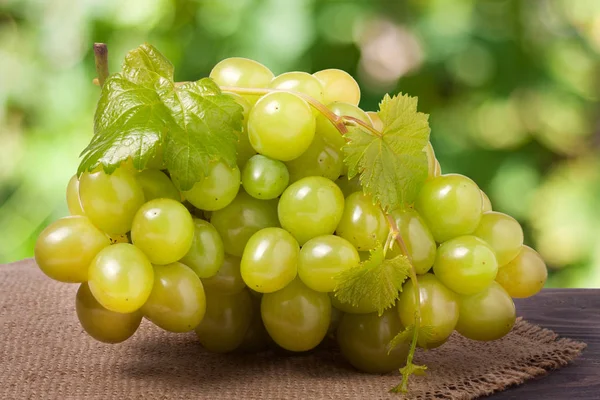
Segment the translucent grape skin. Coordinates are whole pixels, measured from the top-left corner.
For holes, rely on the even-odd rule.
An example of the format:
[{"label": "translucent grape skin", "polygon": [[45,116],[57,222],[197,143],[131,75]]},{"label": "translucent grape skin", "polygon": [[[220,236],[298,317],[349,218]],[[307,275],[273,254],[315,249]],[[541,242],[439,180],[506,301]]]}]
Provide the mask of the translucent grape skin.
[{"label": "translucent grape skin", "polygon": [[240,267],[241,259],[237,257],[226,254],[223,262],[216,274],[209,278],[202,279],[203,284],[206,289],[217,293],[229,295],[241,292],[246,286],[241,275]]},{"label": "translucent grape skin", "polygon": [[278,227],[279,223],[277,215],[277,200],[270,200],[268,201],[255,199],[243,191],[240,191],[234,201],[224,208],[212,213],[210,221],[217,230],[223,241],[225,253],[241,257],[248,241],[252,235],[261,229],[269,227]]},{"label": "translucent grape skin", "polygon": [[94,297],[103,307],[115,312],[130,313],[140,309],[147,300],[152,290],[154,279],[153,267],[142,251],[130,244],[120,243],[102,249],[91,263],[89,269],[89,287]]},{"label": "translucent grape skin", "polygon": [[334,290],[337,282],[335,278],[340,273],[348,269],[358,266],[360,260],[358,252],[352,244],[346,240],[340,237],[332,235],[324,235],[312,239],[305,243],[300,251],[298,266],[298,276],[306,286],[313,290],[320,292],[330,292]]},{"label": "translucent grape skin", "polygon": [[547,279],[548,272],[546,265],[540,255],[530,247],[523,245],[517,257],[501,268],[499,270],[496,280],[508,293],[513,298],[525,298],[530,297],[538,293],[543,287]]},{"label": "translucent grape skin", "polygon": [[299,247],[298,243],[291,234],[280,228],[265,228],[255,233],[250,239],[245,247],[240,266],[241,274],[246,285],[257,292],[266,293],[274,292],[282,289],[292,281],[297,276],[297,265],[299,254]]},{"label": "translucent grape skin", "polygon": [[490,200],[486,193],[482,190],[481,192],[483,207],[482,211],[485,213],[486,212],[492,211],[492,205]]},{"label": "translucent grape skin", "polygon": [[[420,298],[420,326],[427,326],[433,328],[428,336],[420,332],[418,342],[421,347],[432,348],[440,346],[450,337],[456,326],[459,316],[459,305],[458,296],[446,287],[432,274],[425,274],[418,278]],[[414,286],[412,280],[405,284],[397,304],[397,308],[401,323],[405,326],[409,326],[414,323],[415,319],[416,305],[414,294]]]},{"label": "translucent grape skin", "polygon": [[[434,239],[425,222],[418,213],[413,209],[391,211],[391,214],[395,220],[397,226],[406,246],[417,274],[426,274],[431,268],[435,260],[437,247]],[[394,246],[390,252],[388,258],[394,257],[401,254],[398,244],[394,242]]]},{"label": "translucent grape skin", "polygon": [[292,184],[283,192],[278,205],[278,215],[281,226],[293,235],[298,241],[302,245],[312,238],[323,235],[333,234],[342,216],[344,209],[344,200],[343,193],[331,180],[321,177],[306,177]]},{"label": "translucent grape skin", "polygon": [[206,299],[204,289],[199,277],[187,266],[179,262],[166,265],[154,265],[154,284],[150,295],[141,310],[146,317],[156,325],[165,330],[172,332],[189,332],[199,325],[205,315],[206,307]]},{"label": "translucent grape skin", "polygon": [[337,149],[326,141],[319,135],[315,135],[314,139],[308,149],[301,155],[297,158],[286,163],[290,176],[290,182],[295,182],[303,178],[311,176],[321,176],[334,181],[340,176],[344,168],[343,157],[341,150]]},{"label": "translucent grape skin", "polygon": [[[266,88],[274,78],[273,73],[265,66],[256,61],[250,59],[237,57],[231,57],[223,60],[216,64],[211,71],[209,77],[213,79],[219,86],[229,86],[247,88]],[[253,95],[242,95],[251,103],[255,103],[259,96]]]},{"label": "translucent grape skin", "polygon": [[483,341],[490,341],[499,339],[509,333],[514,325],[516,318],[516,311],[513,301],[507,292],[497,282],[493,282],[489,287],[482,292],[466,296],[460,296],[460,301],[459,318],[456,329],[460,334],[469,339]]},{"label": "translucent grape skin", "polygon": [[87,283],[82,283],[79,288],[76,295],[76,312],[80,323],[82,327],[92,338],[105,343],[119,343],[124,341],[131,337],[137,330],[141,322],[143,316],[140,311],[135,311],[131,313],[120,313],[108,310],[101,305],[93,296]]},{"label": "translucent grape skin", "polygon": [[522,247],[524,238],[523,230],[518,222],[511,216],[502,213],[490,211],[483,214],[479,225],[473,234],[488,243],[495,253],[499,266],[502,267],[515,258],[519,253]]},{"label": "translucent grape skin", "polygon": [[474,236],[466,235],[445,242],[438,248],[436,258],[433,269],[440,281],[450,289],[457,293],[466,295],[478,293],[486,289],[495,280],[498,270],[498,266],[495,255],[491,247],[481,239]]},{"label": "translucent grape skin", "polygon": [[462,175],[454,174],[446,174],[426,181],[421,190],[415,202],[415,208],[427,223],[436,241],[440,243],[456,237],[473,233],[481,220],[483,204],[480,190],[472,180]]},{"label": "translucent grape skin", "polygon": [[41,232],[35,244],[35,260],[42,272],[51,278],[63,282],[85,282],[88,278],[88,267],[96,255],[104,248],[110,245],[110,239],[95,227],[86,216],[71,216],[59,219],[52,223]]},{"label": "translucent grape skin", "polygon": [[375,248],[378,243],[381,244],[385,243],[389,230],[388,224],[384,214],[377,206],[372,203],[371,198],[359,192],[352,194],[346,198],[343,214],[336,230],[337,235],[346,239],[356,247],[360,251],[367,251]]},{"label": "translucent grape skin", "polygon": [[118,168],[110,175],[106,174],[103,170],[81,174],[79,192],[82,207],[86,215],[96,227],[108,234],[124,234],[130,231],[135,214],[145,201],[143,191],[133,175],[122,168]]},{"label": "translucent grape skin", "polygon": [[331,303],[327,294],[311,290],[298,279],[295,280],[280,290],[273,293],[267,293],[263,295],[261,303],[261,315],[266,329],[271,337],[278,345],[287,350],[296,352],[307,351],[317,346],[324,338],[327,333],[331,318]]},{"label": "translucent grape skin", "polygon": [[315,118],[309,105],[301,98],[293,94],[285,92],[272,92],[262,97],[251,109],[248,120],[248,136],[253,148],[259,153],[274,159],[284,161],[290,161],[300,156],[310,145],[315,134]]},{"label": "translucent grape skin", "polygon": [[351,75],[344,71],[339,69],[325,69],[312,74],[322,83],[324,102],[326,104],[339,101],[349,103],[353,105],[358,106],[360,99],[360,88],[358,84]]},{"label": "translucent grape skin", "polygon": [[147,169],[136,174],[136,179],[143,191],[146,202],[147,201],[160,198],[167,198],[179,201],[181,200],[181,195],[168,176],[158,169]]},{"label": "translucent grape skin", "polygon": [[[337,128],[332,124],[330,120],[322,114],[319,114],[316,119],[316,129],[317,135],[320,135],[335,148],[339,150],[345,145],[346,141]],[[365,122],[371,127],[372,123],[369,117],[363,110],[352,104],[337,101],[329,104],[326,106],[335,114],[339,116],[348,116],[353,117]]]},{"label": "translucent grape skin", "polygon": [[208,174],[202,180],[198,182],[189,190],[183,192],[184,198],[197,208],[202,210],[215,211],[223,208],[233,201],[237,194],[241,183],[241,174],[238,166],[230,167],[223,161],[210,163]]},{"label": "translucent grape skin", "polygon": [[66,193],[66,200],[70,215],[85,215],[80,201],[79,194],[79,180],[76,175],[73,175],[69,181],[67,186]]},{"label": "translucent grape skin", "polygon": [[286,90],[298,92],[305,94],[311,97],[321,103],[323,103],[323,87],[320,80],[316,78],[316,77],[305,72],[286,72],[274,78],[268,87],[275,89]]},{"label": "translucent grape skin", "polygon": [[188,252],[180,261],[190,268],[201,278],[208,278],[216,275],[224,260],[224,249],[222,240],[214,226],[208,222],[200,219],[194,219],[194,234],[192,243]]},{"label": "translucent grape skin", "polygon": [[333,307],[345,313],[354,314],[364,314],[374,313],[378,310],[374,305],[365,298],[361,299],[356,306],[349,303],[344,303],[339,300],[333,293],[330,293],[330,297],[331,301]]},{"label": "translucent grape skin", "polygon": [[131,233],[132,243],[146,254],[151,263],[162,265],[170,264],[184,257],[190,249],[194,238],[194,222],[188,210],[180,203],[171,199],[155,199],[144,204],[139,210],[134,219]]},{"label": "translucent grape skin", "polygon": [[266,157],[262,155],[255,155],[248,160],[243,169],[242,174],[242,184],[246,192],[253,197],[263,200],[268,200],[278,198],[288,185],[290,177],[287,167],[283,162]]},{"label": "translucent grape skin", "polygon": [[388,309],[379,317],[377,313],[363,314],[344,314],[341,319],[336,336],[342,355],[358,370],[369,373],[387,373],[400,368],[405,364],[408,353],[408,343],[402,343],[388,353],[388,344],[403,328],[397,313],[394,309]]}]

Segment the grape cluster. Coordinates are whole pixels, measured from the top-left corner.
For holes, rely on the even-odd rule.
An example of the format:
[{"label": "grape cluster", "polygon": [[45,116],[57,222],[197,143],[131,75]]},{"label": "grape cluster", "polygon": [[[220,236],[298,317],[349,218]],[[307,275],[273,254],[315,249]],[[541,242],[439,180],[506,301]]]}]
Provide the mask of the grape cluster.
[{"label": "grape cluster", "polygon": [[[51,224],[39,235],[34,256],[43,273],[61,282],[81,283],[76,296],[76,310],[83,329],[97,340],[115,344],[133,336],[143,317],[169,332],[195,331],[203,347],[213,352],[259,351],[273,344],[294,352],[311,350],[328,337],[336,339],[342,353],[357,369],[369,372],[387,372],[404,364],[408,346],[398,346],[388,353],[388,343],[421,312],[419,346],[431,348],[443,344],[454,330],[474,340],[496,340],[510,331],[516,319],[513,299],[537,294],[546,281],[546,265],[537,253],[523,244],[523,231],[515,218],[493,211],[489,199],[470,178],[455,174],[442,175],[431,144],[425,148],[430,174],[412,207],[392,211],[388,217],[363,191],[358,178],[348,179],[342,153],[344,138],[322,111],[307,104],[307,97],[325,105],[329,113],[354,118],[381,132],[383,125],[377,114],[359,109],[360,89],[352,77],[341,70],[330,69],[315,73],[291,72],[275,77],[267,67],[249,59],[229,58],[216,65],[209,76],[243,107],[244,129],[239,133],[237,166],[231,167],[218,159],[209,165],[204,179],[180,193],[165,168],[160,148],[143,171],[136,171],[130,159],[109,175],[101,167],[71,179],[66,190],[70,215]],[[396,305],[379,315],[371,302],[361,298],[356,304],[343,303],[333,294],[340,273],[359,267],[373,249],[386,243],[385,256],[390,259],[406,252],[419,278],[407,281]],[[398,230],[405,246],[389,240],[393,229]],[[251,90],[256,88],[272,89],[261,95]],[[420,305],[413,294],[418,283]]]}]

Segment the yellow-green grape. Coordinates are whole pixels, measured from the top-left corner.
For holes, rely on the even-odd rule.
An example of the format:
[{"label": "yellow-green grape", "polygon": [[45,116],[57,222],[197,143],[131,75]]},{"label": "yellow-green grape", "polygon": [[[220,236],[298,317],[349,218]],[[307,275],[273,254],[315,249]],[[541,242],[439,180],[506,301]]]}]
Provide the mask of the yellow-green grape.
[{"label": "yellow-green grape", "polygon": [[[320,80],[316,78],[316,77],[305,72],[286,72],[274,78],[269,85],[270,88],[291,91],[302,93],[307,95],[318,101],[320,103],[324,103],[323,94],[323,87]],[[312,109],[315,113],[319,112],[316,109]]]},{"label": "yellow-green grape", "polygon": [[[318,114],[316,121],[316,129],[317,135],[321,135],[323,138],[337,149],[341,149],[345,144],[346,142],[344,138],[337,128],[333,125],[329,119],[322,114]],[[348,116],[356,118],[366,123],[372,127],[372,123],[368,115],[362,110],[355,105],[344,102],[338,102],[329,103],[327,107],[335,114],[339,116]]]},{"label": "yellow-green grape", "polygon": [[[458,296],[446,287],[432,274],[425,274],[418,278],[420,298],[420,326],[424,326],[432,329],[427,335],[423,333],[419,333],[419,345],[426,348],[432,348],[440,346],[450,337],[456,326],[459,316],[459,305]],[[409,326],[413,324],[415,320],[416,305],[413,281],[411,280],[405,284],[397,304],[397,308],[401,323],[405,326]]]},{"label": "yellow-green grape", "polygon": [[144,252],[152,263],[162,265],[173,263],[186,255],[190,249],[194,236],[194,222],[188,210],[180,203],[171,199],[156,199],[148,202],[140,208],[134,219],[131,233],[132,243]]},{"label": "yellow-green grape", "polygon": [[346,176],[340,176],[335,182],[342,191],[345,198],[356,192],[363,192],[363,189],[360,183],[359,177],[355,176],[354,178],[350,179]]},{"label": "yellow-green grape", "polygon": [[290,177],[290,182],[295,182],[303,178],[311,176],[321,176],[334,181],[341,175],[344,166],[342,151],[327,143],[320,135],[316,135],[308,149],[296,159],[286,162]]},{"label": "yellow-green grape", "polygon": [[206,307],[206,301],[204,289],[199,277],[187,266],[179,262],[166,265],[154,265],[154,284],[150,295],[141,310],[147,318],[162,329],[172,332],[189,332],[199,325],[205,315]]},{"label": "yellow-green grape", "polygon": [[110,239],[94,226],[86,216],[71,216],[62,218],[52,223],[41,232],[36,242],[34,251],[36,263],[45,274],[53,279],[64,282],[84,282],[88,280],[88,267],[96,255],[104,248],[110,245]]},{"label": "yellow-green grape", "polygon": [[[411,209],[396,210],[391,213],[395,220],[401,236],[406,246],[417,274],[424,274],[428,272],[433,265],[435,260],[437,247],[434,239],[425,222],[415,210]],[[398,244],[394,242],[392,250],[388,253],[390,258],[402,254]]]},{"label": "yellow-green grape", "polygon": [[240,266],[241,258],[225,254],[223,263],[222,264],[217,272],[217,274],[209,278],[202,279],[203,284],[206,289],[217,293],[226,294],[236,294],[242,291],[246,286],[241,275]]},{"label": "yellow-green grape", "polygon": [[[223,60],[216,64],[210,73],[209,77],[213,79],[219,86],[225,86],[247,88],[266,88],[274,77],[273,73],[265,66],[256,61],[250,59],[237,57],[231,57]],[[250,103],[254,103],[260,97],[256,95],[243,95]]]},{"label": "yellow-green grape", "polygon": [[340,101],[350,103],[356,106],[359,104],[360,98],[360,88],[358,84],[351,75],[344,71],[339,69],[325,69],[312,74],[321,82],[323,89],[324,103],[328,104],[328,103]]},{"label": "yellow-green grape", "polygon": [[380,208],[374,205],[370,197],[360,193],[354,193],[346,198],[343,214],[336,230],[337,235],[346,239],[356,247],[360,251],[367,251],[375,248],[378,243],[382,245],[385,243],[389,230],[386,218]]},{"label": "yellow-green grape", "polygon": [[76,312],[80,323],[83,328],[92,338],[105,343],[119,343],[124,341],[133,335],[140,325],[143,315],[139,310],[131,313],[120,313],[108,310],[101,305],[94,297],[91,292],[87,283],[82,283],[79,288],[76,295]]},{"label": "yellow-green grape", "polygon": [[436,176],[437,160],[435,154],[435,152],[431,143],[432,142],[428,142],[427,146],[425,147],[424,151],[426,155],[428,166],[428,176],[430,177],[434,177],[439,175],[438,173]]},{"label": "yellow-green grape", "polygon": [[349,362],[353,366],[361,371],[369,373],[387,373],[398,369],[406,363],[409,347],[408,343],[402,343],[389,352],[388,344],[403,328],[395,309],[388,309],[379,317],[377,313],[363,314],[343,314],[337,332],[337,341],[342,354]]},{"label": "yellow-green grape", "polygon": [[482,200],[483,207],[482,210],[484,213],[487,212],[492,211],[492,205],[490,200],[486,193],[482,190],[481,192]]},{"label": "yellow-green grape", "polygon": [[208,174],[202,180],[198,182],[189,190],[183,192],[185,199],[198,209],[212,211],[218,210],[223,208],[233,201],[237,194],[241,183],[241,175],[238,166],[230,167],[223,161],[210,163]]},{"label": "yellow-green grape", "polygon": [[143,191],[133,175],[122,168],[118,168],[110,176],[101,170],[94,172],[85,172],[80,178],[79,195],[84,212],[91,222],[101,230],[109,234],[124,234],[130,231],[135,214],[145,201]]},{"label": "yellow-green grape", "polygon": [[140,309],[147,300],[152,290],[154,279],[153,267],[142,251],[130,244],[121,243],[107,247],[100,251],[90,264],[88,281],[91,292],[99,303],[104,307],[112,311],[123,313],[130,313]]},{"label": "yellow-green grape", "polygon": [[188,252],[180,261],[189,267],[201,278],[208,278],[216,275],[223,263],[224,259],[224,250],[222,240],[214,226],[208,222],[200,219],[194,219],[194,234],[192,244]]},{"label": "yellow-green grape", "polygon": [[143,191],[146,202],[147,201],[160,198],[169,198],[177,201],[181,201],[181,195],[168,176],[158,169],[147,169],[137,174],[136,178]]},{"label": "yellow-green grape", "polygon": [[517,257],[501,268],[499,270],[496,280],[508,293],[512,298],[525,298],[533,296],[542,289],[547,279],[548,274],[546,264],[538,253],[530,247],[523,245]]},{"label": "yellow-green grape", "polygon": [[473,234],[487,242],[494,251],[500,268],[505,265],[515,258],[521,250],[524,238],[523,230],[518,222],[510,216],[502,213],[490,211],[483,214],[479,225]]},{"label": "yellow-green grape", "polygon": [[384,126],[383,122],[379,116],[377,112],[369,111],[365,113],[369,116],[373,126],[377,131],[381,132],[384,130]]},{"label": "yellow-green grape", "polygon": [[365,314],[377,312],[377,308],[369,301],[365,298],[360,299],[357,305],[353,305],[349,303],[342,302],[332,293],[330,293],[330,297],[332,306],[341,311],[345,313],[356,314]]},{"label": "yellow-green grape", "polygon": [[303,284],[300,280],[296,279],[282,289],[273,293],[267,293],[263,295],[261,305],[261,315],[266,329],[271,337],[278,345],[287,350],[296,352],[307,351],[317,346],[324,338],[327,333],[331,318],[331,303],[327,294],[314,291]]},{"label": "yellow-green grape", "polygon": [[69,211],[70,215],[85,215],[80,201],[79,192],[79,181],[77,175],[73,175],[69,181],[67,187],[66,192],[66,196],[67,204]]},{"label": "yellow-green grape", "polygon": [[211,291],[206,291],[206,312],[203,320],[195,329],[197,337],[204,348],[212,352],[223,353],[230,352],[238,348],[242,343],[253,319],[253,300],[247,289],[239,293],[232,295],[225,295]]},{"label": "yellow-green grape", "polygon": [[493,282],[487,289],[482,292],[471,295],[461,296],[459,302],[460,306],[459,313],[459,318],[456,329],[460,334],[469,339],[483,341],[490,341],[499,339],[509,333],[514,325],[516,318],[516,312],[514,303],[509,294],[497,282]]},{"label": "yellow-green grape", "polygon": [[271,159],[262,155],[255,155],[248,160],[243,169],[242,174],[242,184],[245,191],[253,197],[263,200],[278,198],[288,185],[290,176],[286,165],[280,161]]}]

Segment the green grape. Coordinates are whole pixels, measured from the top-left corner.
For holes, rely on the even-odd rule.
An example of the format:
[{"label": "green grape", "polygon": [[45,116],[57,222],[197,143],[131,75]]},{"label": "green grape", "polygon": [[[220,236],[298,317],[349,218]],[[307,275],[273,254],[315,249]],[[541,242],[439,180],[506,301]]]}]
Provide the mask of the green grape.
[{"label": "green grape", "polygon": [[516,311],[513,301],[507,292],[497,282],[493,282],[490,286],[482,292],[470,295],[460,296],[459,305],[459,317],[456,329],[459,333],[465,337],[473,340],[488,341],[496,340],[504,336],[511,331],[516,319]]},{"label": "green grape", "polygon": [[89,269],[89,287],[96,300],[104,307],[112,311],[123,313],[130,313],[141,308],[151,293],[154,281],[154,272],[151,264],[142,251],[130,244],[120,243],[105,248],[98,253],[91,263]]},{"label": "green grape", "polygon": [[109,234],[124,234],[130,231],[135,214],[144,202],[144,192],[133,175],[122,168],[118,168],[110,176],[101,170],[92,173],[87,172],[81,175],[79,193],[82,207],[91,222],[101,230]]},{"label": "green grape", "polygon": [[359,104],[360,98],[360,89],[357,83],[351,75],[344,71],[339,69],[325,69],[312,74],[322,83],[323,91],[324,103],[328,104],[328,103],[340,101],[350,103],[356,106]]},{"label": "green grape", "polygon": [[237,194],[240,186],[240,169],[236,166],[230,168],[223,160],[210,164],[208,173],[202,180],[198,182],[189,190],[183,192],[184,197],[194,206],[199,209],[213,211],[221,209],[225,207],[234,200]]},{"label": "green grape", "polygon": [[242,176],[242,184],[245,191],[253,197],[258,199],[267,200],[277,198],[284,190],[288,185],[290,177],[286,165],[280,161],[271,159],[262,155],[255,155],[248,160],[243,169]]},{"label": "green grape", "polygon": [[[321,135],[325,140],[337,149],[341,149],[345,145],[346,141],[339,131],[324,114],[318,114],[316,121],[316,129],[317,135]],[[367,114],[355,105],[342,102],[333,102],[327,106],[333,113],[339,116],[348,116],[353,117],[365,122],[371,126],[372,122]]]},{"label": "green grape", "polygon": [[548,273],[546,265],[540,255],[530,247],[523,245],[517,257],[501,268],[499,270],[496,280],[508,293],[512,298],[526,298],[534,295],[542,289],[546,281]]},{"label": "green grape", "polygon": [[245,334],[242,342],[236,350],[249,353],[254,353],[266,350],[272,341],[269,336],[263,323],[260,310],[261,304],[261,298],[253,297],[253,307],[252,320],[248,329]]},{"label": "green grape", "polygon": [[388,353],[388,344],[403,328],[397,313],[394,309],[388,309],[379,317],[377,313],[363,314],[343,314],[337,332],[337,341],[342,354],[349,362],[353,366],[361,371],[369,373],[387,373],[400,368],[405,364],[409,348],[408,343],[402,343]]},{"label": "green grape", "polygon": [[324,140],[321,136],[316,135],[308,149],[299,157],[286,163],[290,176],[290,182],[295,182],[303,178],[310,176],[321,176],[334,181],[339,177],[343,169],[343,156],[340,150],[335,148]]},{"label": "green grape", "polygon": [[490,211],[483,214],[479,225],[473,234],[487,242],[494,251],[499,266],[504,266],[518,255],[522,247],[524,238],[523,231],[520,225],[515,219],[508,215],[502,213]]},{"label": "green grape", "polygon": [[303,245],[299,255],[298,268],[298,276],[306,286],[313,290],[321,292],[330,292],[334,290],[336,285],[336,276],[340,273],[348,269],[358,266],[360,260],[358,252],[351,243],[340,237],[332,235],[325,235],[311,239]]},{"label": "green grape", "polygon": [[[284,90],[293,91],[305,94],[316,100],[320,103],[324,103],[323,96],[323,88],[320,80],[316,78],[316,77],[305,72],[287,72],[275,77],[271,82],[269,86],[270,88]],[[317,113],[318,112],[315,108],[313,112]]]},{"label": "green grape", "polygon": [[363,189],[360,183],[358,176],[348,180],[347,176],[340,176],[335,182],[342,191],[345,198],[356,192],[363,192]]},{"label": "green grape", "polygon": [[336,230],[337,235],[346,239],[356,247],[360,251],[367,251],[375,248],[378,243],[382,245],[385,243],[389,230],[386,218],[380,208],[373,204],[371,198],[361,193],[354,193],[346,198],[343,214]]},{"label": "green grape", "polygon": [[289,161],[300,156],[310,145],[315,134],[315,118],[309,105],[301,98],[293,94],[285,92],[273,92],[262,97],[254,106],[250,112],[248,119],[248,136],[253,148],[259,153],[274,159],[285,161]]},{"label": "green grape", "polygon": [[433,268],[435,274],[445,286],[457,293],[466,295],[480,292],[486,289],[495,279],[498,269],[497,261],[494,253],[491,247],[484,241],[474,236],[467,235],[456,238],[443,243],[438,249],[436,259]]},{"label": "green grape", "polygon": [[254,233],[264,228],[271,227],[278,227],[279,223],[277,215],[277,200],[270,200],[268,201],[255,199],[241,190],[234,201],[224,208],[220,210],[213,212],[210,221],[217,230],[223,241],[224,245],[224,250],[228,254],[241,257],[247,242]]},{"label": "green grape", "polygon": [[255,233],[249,240],[244,250],[240,266],[241,274],[246,285],[257,292],[268,293],[282,289],[296,277],[299,252],[298,243],[291,234],[280,228],[265,228]]},{"label": "green grape", "polygon": [[373,126],[377,131],[382,132],[383,132],[384,128],[384,124],[377,112],[369,111],[365,113],[369,116]]},{"label": "green grape", "polygon": [[165,330],[172,332],[189,332],[199,325],[205,315],[206,307],[206,301],[204,289],[199,277],[187,266],[179,262],[166,265],[154,265],[154,284],[150,295],[146,302],[141,309],[144,315],[156,325]]},{"label": "green grape", "polygon": [[164,265],[172,263],[180,259],[187,254],[191,247],[194,237],[194,222],[188,210],[180,203],[171,199],[156,199],[148,202],[141,207],[135,217],[131,231],[132,243],[144,252],[152,264]]},{"label": "green grape", "polygon": [[85,215],[80,201],[79,192],[79,180],[76,175],[73,175],[69,181],[67,186],[66,193],[67,206],[71,215]]},{"label": "green grape", "polygon": [[71,216],[62,218],[52,223],[41,232],[37,239],[34,250],[36,263],[43,272],[52,279],[64,282],[84,282],[88,280],[88,267],[96,255],[104,248],[110,245],[110,239],[94,226],[86,216]]},{"label": "green grape", "polygon": [[242,291],[246,286],[241,275],[240,266],[241,258],[225,254],[223,262],[216,274],[209,278],[202,279],[203,284],[206,289],[221,294],[236,294]]},{"label": "green grape", "polygon": [[[396,210],[391,213],[395,220],[401,236],[403,239],[417,274],[424,274],[428,272],[433,265],[435,260],[437,247],[434,239],[425,222],[415,210],[411,209]],[[389,253],[390,258],[401,254],[398,244],[394,242],[394,246]]]},{"label": "green grape", "polygon": [[481,220],[483,203],[480,190],[472,180],[462,175],[454,174],[446,174],[426,181],[416,199],[415,207],[426,222],[436,241],[440,243],[456,237],[473,233]]},{"label": "green grape", "polygon": [[161,171],[157,169],[147,169],[137,174],[136,178],[143,191],[146,202],[147,201],[160,198],[169,198],[178,201],[182,200],[179,192],[175,187],[170,178]]},{"label": "green grape", "polygon": [[482,190],[481,192],[482,200],[483,207],[482,210],[484,213],[487,212],[492,211],[492,205],[490,200],[486,193]]},{"label": "green grape", "polygon": [[[427,334],[420,333],[418,341],[419,345],[426,348],[431,348],[438,347],[446,341],[455,329],[459,316],[459,305],[458,296],[446,287],[432,274],[425,274],[418,278],[420,298],[420,327],[430,327],[432,331]],[[411,280],[405,284],[401,293],[397,304],[397,308],[401,323],[405,326],[413,325],[415,320],[416,305],[413,281]]]},{"label": "green grape", "polygon": [[253,318],[253,301],[251,296],[247,290],[245,290],[233,295],[225,295],[210,291],[206,291],[206,313],[201,323],[197,326],[195,330],[200,342],[204,348],[212,352],[223,353],[230,352],[238,348],[244,340],[246,333],[251,325]]},{"label": "green grape", "polygon": [[297,278],[288,285],[276,292],[263,294],[261,305],[261,315],[266,329],[271,337],[278,345],[287,350],[296,352],[307,351],[317,346],[324,338],[327,333],[331,318],[331,303],[327,294],[311,290]]},{"label": "green grape", "polygon": [[79,288],[76,295],[76,312],[81,325],[86,332],[92,337],[97,340],[106,343],[119,343],[124,341],[133,335],[139,327],[143,316],[140,311],[135,311],[131,313],[120,313],[108,310],[101,305],[94,297],[91,292],[87,283],[82,283]]},{"label": "green grape", "polygon": [[[256,61],[245,58],[235,57],[231,57],[223,60],[216,64],[210,73],[209,77],[213,79],[219,86],[226,86],[246,88],[266,88],[274,77],[273,73],[265,66]],[[255,103],[259,96],[253,95],[242,95],[251,103]]]},{"label": "green grape", "polygon": [[189,267],[201,278],[208,278],[216,275],[223,263],[224,259],[224,248],[222,240],[214,226],[208,222],[200,219],[194,219],[194,234],[192,244],[188,252],[180,261]]},{"label": "green grape", "polygon": [[344,303],[339,300],[333,293],[329,294],[331,300],[332,306],[341,311],[345,313],[356,314],[365,314],[377,312],[377,308],[369,301],[365,298],[359,300],[358,305],[355,306],[349,303]]},{"label": "green grape", "polygon": [[439,174],[436,175],[436,170],[437,166],[436,164],[437,160],[435,154],[435,152],[431,143],[432,142],[428,142],[427,146],[426,146],[424,151],[426,154],[427,161],[428,165],[428,174],[429,178],[438,176]]}]

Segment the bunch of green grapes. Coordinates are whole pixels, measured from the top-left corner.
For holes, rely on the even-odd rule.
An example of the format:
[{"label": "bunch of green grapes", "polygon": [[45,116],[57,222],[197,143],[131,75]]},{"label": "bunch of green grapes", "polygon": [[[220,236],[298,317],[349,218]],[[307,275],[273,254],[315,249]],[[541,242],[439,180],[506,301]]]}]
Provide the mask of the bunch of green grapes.
[{"label": "bunch of green grapes", "polygon": [[[348,179],[342,152],[344,137],[322,112],[308,104],[307,97],[324,105],[335,115],[353,117],[380,131],[384,126],[377,114],[359,109],[360,90],[354,79],[343,71],[332,69],[315,73],[291,72],[275,77],[267,67],[249,59],[229,58],[216,65],[209,76],[224,88],[265,88],[263,96],[243,90],[230,94],[244,109],[244,119],[238,142],[238,165],[233,168],[220,161],[211,163],[208,174],[188,191],[179,192],[163,166],[160,150],[143,171],[134,170],[132,162],[126,162],[109,175],[100,168],[72,178],[67,188],[67,201],[71,215],[53,223],[40,234],[35,250],[36,263],[51,279],[81,284],[76,297],[76,311],[83,328],[95,339],[115,344],[133,336],[143,317],[169,332],[195,331],[202,346],[213,352],[260,351],[274,344],[295,353],[313,349],[327,338],[336,338],[342,353],[357,369],[377,373],[390,371],[404,364],[408,346],[400,346],[387,353],[390,340],[413,322],[418,308],[424,329],[418,345],[431,348],[443,344],[455,330],[471,340],[495,340],[510,332],[516,318],[513,299],[531,296],[540,290],[546,281],[546,265],[537,253],[523,244],[523,230],[512,217],[493,211],[489,199],[469,177],[453,174],[443,175],[430,143],[425,149],[430,173],[413,206],[390,212],[418,277],[420,304],[415,299],[412,279],[407,282],[395,306],[379,315],[370,303],[346,304],[335,297],[336,280],[341,272],[358,267],[369,251],[388,241],[391,227],[383,212],[362,189],[358,179]],[[385,249],[388,259],[403,253],[398,242]]]}]

